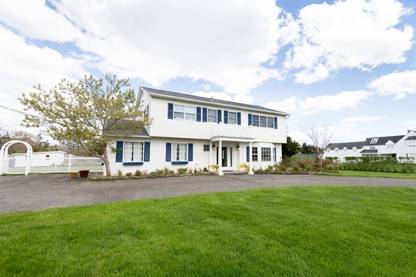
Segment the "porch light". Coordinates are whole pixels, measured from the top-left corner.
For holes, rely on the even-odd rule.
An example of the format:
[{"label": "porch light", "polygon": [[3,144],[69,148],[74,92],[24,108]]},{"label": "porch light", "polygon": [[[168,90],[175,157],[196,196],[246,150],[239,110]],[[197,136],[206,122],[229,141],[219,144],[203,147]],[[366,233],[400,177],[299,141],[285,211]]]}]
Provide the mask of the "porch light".
[{"label": "porch light", "polygon": [[237,145],[236,148],[238,151],[240,147],[240,145]]}]

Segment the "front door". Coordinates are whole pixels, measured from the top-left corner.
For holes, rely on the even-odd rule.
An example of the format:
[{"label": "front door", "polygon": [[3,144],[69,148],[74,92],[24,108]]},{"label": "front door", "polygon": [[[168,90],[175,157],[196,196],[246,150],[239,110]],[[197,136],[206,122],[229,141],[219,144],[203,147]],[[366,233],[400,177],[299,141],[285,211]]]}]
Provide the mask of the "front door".
[{"label": "front door", "polygon": [[227,152],[227,147],[222,147],[222,167],[226,167],[224,168],[228,167],[228,161],[227,154],[228,150]]}]

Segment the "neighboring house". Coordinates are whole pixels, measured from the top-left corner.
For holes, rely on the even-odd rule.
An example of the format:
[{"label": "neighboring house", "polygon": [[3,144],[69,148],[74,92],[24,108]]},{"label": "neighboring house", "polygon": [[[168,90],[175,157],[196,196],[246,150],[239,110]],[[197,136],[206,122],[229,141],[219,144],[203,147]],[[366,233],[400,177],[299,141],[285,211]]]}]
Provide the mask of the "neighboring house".
[{"label": "neighboring house", "polygon": [[[48,151],[46,152],[33,152],[31,158],[31,166],[33,167],[42,166],[40,167],[63,165],[66,153],[62,151]],[[10,155],[9,160],[9,167],[26,167],[26,153],[15,153]]]},{"label": "neighboring house", "polygon": [[250,167],[249,174],[253,168],[265,168],[280,161],[282,156],[282,144],[286,142],[287,137],[286,132],[286,113],[259,106],[196,96],[188,94],[142,87],[140,91],[146,112],[152,120],[151,125],[141,132],[124,136],[121,129],[113,144],[107,148],[109,156],[112,174],[134,172],[138,170],[147,172],[166,168],[174,170],[185,167],[192,169],[212,169],[211,165],[219,165],[218,174],[222,175],[225,171],[240,171],[241,164],[245,163]]},{"label": "neighboring house", "polygon": [[334,158],[343,163],[348,157],[363,157],[367,156],[388,157],[396,158],[399,160],[416,160],[416,131],[409,130],[406,135],[389,136],[379,137],[372,137],[368,138],[364,141],[340,143],[334,143],[330,144],[327,151],[324,156],[326,158]]}]

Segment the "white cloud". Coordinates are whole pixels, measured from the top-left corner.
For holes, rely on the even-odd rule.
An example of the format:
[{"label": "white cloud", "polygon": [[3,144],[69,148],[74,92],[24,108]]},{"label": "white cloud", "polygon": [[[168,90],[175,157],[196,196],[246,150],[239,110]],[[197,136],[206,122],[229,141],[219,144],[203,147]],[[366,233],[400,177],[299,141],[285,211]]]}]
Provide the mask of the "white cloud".
[{"label": "white cloud", "polygon": [[370,92],[363,90],[357,91],[346,91],[340,92],[334,95],[324,95],[308,97],[301,99],[295,96],[286,99],[281,101],[270,102],[266,104],[267,107],[272,108],[279,110],[291,112],[299,112],[305,115],[315,114],[321,112],[338,111],[346,109],[351,109],[356,108],[360,105],[370,97]]},{"label": "white cloud", "polygon": [[346,117],[342,119],[342,123],[347,124],[367,123],[370,123],[382,120],[386,118],[386,116],[354,116],[350,117]]},{"label": "white cloud", "polygon": [[60,42],[67,42],[75,40],[80,35],[80,31],[70,22],[50,8],[46,6],[44,0],[14,0],[12,1],[1,1],[0,8],[0,21],[3,21],[7,25],[12,27],[25,37]]},{"label": "white cloud", "polygon": [[[28,44],[24,39],[16,34],[0,25],[0,73],[0,88],[1,104],[8,107],[20,109],[21,108],[17,103],[17,99],[23,92],[27,92],[35,85],[40,84],[46,88],[56,84],[63,78],[81,78],[85,72],[82,66],[82,61],[71,57],[65,57],[56,51],[46,47],[43,48]],[[18,116],[12,117],[9,115],[0,117],[0,123],[10,126],[19,126],[21,118]],[[2,115],[4,111],[2,108]]]},{"label": "white cloud", "polygon": [[99,55],[103,60],[96,65],[101,71],[114,73],[132,78],[137,77],[157,86],[166,81],[179,77],[186,77],[195,80],[206,80],[222,87],[224,91],[243,95],[268,79],[281,78],[280,73],[275,69],[267,68],[262,65],[274,60],[281,44],[288,42],[290,33],[285,29],[293,28],[287,15],[271,0],[259,1],[206,1],[202,0],[164,1],[143,0],[139,1],[124,1],[121,6],[119,1],[102,1],[63,0],[53,2],[59,12],[85,31],[82,36],[75,39],[75,43],[83,50]]},{"label": "white cloud", "polygon": [[403,98],[407,96],[407,95],[416,94],[416,71],[404,71],[402,72],[396,72],[384,75],[373,81],[369,84],[369,88],[374,90],[378,92],[379,94],[384,95],[393,95],[397,98]]},{"label": "white cloud", "polygon": [[396,0],[339,0],[332,4],[323,3],[309,5],[301,9],[296,21],[300,29],[300,33],[293,43],[293,47],[288,51],[285,65],[287,69],[296,71],[295,75],[297,82],[308,84],[325,79],[333,72],[345,68],[357,68],[363,70],[368,70],[382,64],[395,64],[405,62],[405,54],[412,46],[413,28],[407,25],[403,26],[399,25],[401,17],[411,12]]}]

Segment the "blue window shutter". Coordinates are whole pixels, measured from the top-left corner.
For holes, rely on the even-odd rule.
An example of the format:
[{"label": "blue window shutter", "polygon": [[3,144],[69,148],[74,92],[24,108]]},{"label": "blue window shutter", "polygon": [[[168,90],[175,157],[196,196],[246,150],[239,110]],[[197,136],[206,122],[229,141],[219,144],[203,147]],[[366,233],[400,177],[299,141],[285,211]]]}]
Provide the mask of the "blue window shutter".
[{"label": "blue window shutter", "polygon": [[224,110],[224,123],[227,124],[228,124],[228,111]]},{"label": "blue window shutter", "polygon": [[166,155],[165,153],[166,157],[166,162],[170,162],[171,160],[171,143],[166,143]]},{"label": "blue window shutter", "polygon": [[251,126],[252,124],[252,114],[249,113],[248,116],[248,126]]},{"label": "blue window shutter", "polygon": [[145,142],[144,145],[144,161],[146,162],[150,161],[150,142]]},{"label": "blue window shutter", "polygon": [[276,149],[274,146],[273,151],[273,160],[275,163],[277,159],[276,154]]},{"label": "blue window shutter", "polygon": [[241,112],[238,112],[237,115],[237,124],[240,125],[241,125]]},{"label": "blue window shutter", "polygon": [[194,144],[190,143],[188,145],[188,161],[193,161],[193,145]]},{"label": "blue window shutter", "polygon": [[246,148],[246,162],[247,162],[251,161],[249,159],[250,152],[250,148],[248,145]]},{"label": "blue window shutter", "polygon": [[203,108],[202,111],[202,120],[203,122],[207,122],[207,108]]},{"label": "blue window shutter", "polygon": [[201,107],[197,107],[196,110],[196,114],[197,112],[196,118],[198,122],[201,122]]},{"label": "blue window shutter", "polygon": [[217,121],[218,123],[222,122],[222,111],[220,110],[217,111],[218,116],[217,117]]},{"label": "blue window shutter", "polygon": [[117,141],[116,144],[116,162],[122,162],[123,156],[123,141]]},{"label": "blue window shutter", "polygon": [[277,129],[278,127],[278,121],[277,117],[274,117],[274,128]]},{"label": "blue window shutter", "polygon": [[173,103],[168,103],[168,119],[173,119]]}]

